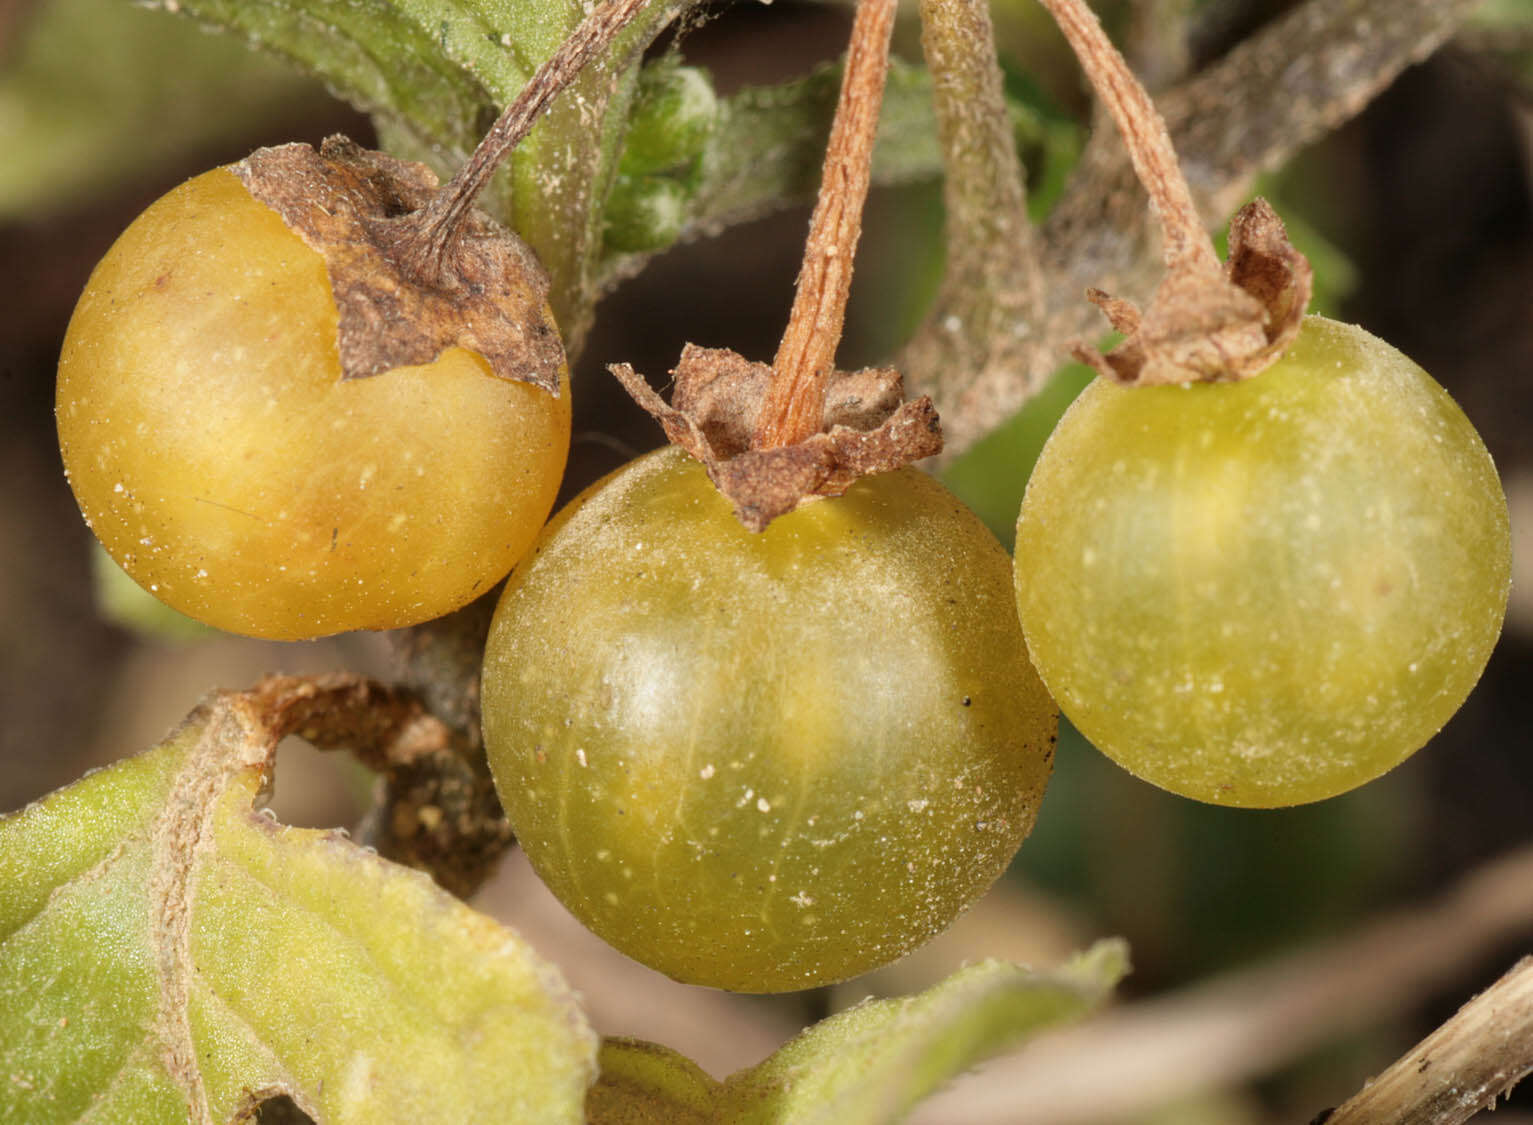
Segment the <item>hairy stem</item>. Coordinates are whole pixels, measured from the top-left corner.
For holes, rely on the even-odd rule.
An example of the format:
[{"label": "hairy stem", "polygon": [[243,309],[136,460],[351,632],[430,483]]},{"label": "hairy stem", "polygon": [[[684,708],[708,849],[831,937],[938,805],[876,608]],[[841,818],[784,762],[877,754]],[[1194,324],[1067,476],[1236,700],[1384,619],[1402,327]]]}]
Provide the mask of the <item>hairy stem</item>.
[{"label": "hairy stem", "polygon": [[894,0],[859,0],[839,99],[826,154],[821,189],[812,220],[790,318],[775,358],[773,380],[762,407],[754,441],[757,448],[768,449],[796,444],[822,431],[825,394],[840,337],[869,180],[877,122],[888,66],[888,51],[897,4]]},{"label": "hairy stem", "polygon": [[[1007,382],[1015,371],[1035,368],[1028,351],[1037,344],[1027,331],[1041,322],[1043,291],[1035,234],[1027,213],[1026,190],[1009,113],[986,0],[921,0],[922,46],[933,80],[933,102],[944,165],[945,240],[946,260],[942,285],[930,314],[903,354],[900,365],[936,384],[954,376],[971,380],[971,394],[989,397],[993,384]],[[996,403],[995,418],[1006,416],[1005,404]]]},{"label": "hairy stem", "polygon": [[553,98],[571,82],[591,58],[609,47],[617,35],[650,0],[611,0],[593,10],[540,67],[501,114],[469,159],[425,207],[400,221],[402,229],[397,251],[407,270],[432,285],[451,277],[452,248],[459,235],[466,216],[501,162],[521,142],[548,107]]}]

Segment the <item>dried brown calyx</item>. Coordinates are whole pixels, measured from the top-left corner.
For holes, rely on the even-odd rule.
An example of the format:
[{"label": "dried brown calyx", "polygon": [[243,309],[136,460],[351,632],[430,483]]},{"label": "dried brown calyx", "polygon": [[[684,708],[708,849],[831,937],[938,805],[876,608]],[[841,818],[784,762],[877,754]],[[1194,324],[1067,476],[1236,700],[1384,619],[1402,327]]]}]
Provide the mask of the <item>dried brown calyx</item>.
[{"label": "dried brown calyx", "polygon": [[338,313],[338,343],[343,379],[369,377],[399,367],[431,363],[450,347],[461,346],[482,355],[497,376],[535,384],[557,396],[566,356],[547,304],[548,278],[535,257],[521,240],[478,209],[466,211],[454,242],[451,266],[432,281],[424,281],[398,260],[399,218],[422,209],[438,192],[438,178],[425,166],[368,150],[342,137],[331,137],[317,151],[304,143],[261,149],[231,168],[255,198],[270,207],[325,260]]},{"label": "dried brown calyx", "polygon": [[703,463],[716,487],[730,500],[741,523],[757,532],[810,497],[839,495],[862,476],[889,471],[941,451],[942,441],[936,411],[929,397],[903,403],[901,375],[890,368],[843,372],[834,366],[870,174],[871,156],[887,69],[896,0],[859,0],[817,201],[790,318],[773,365],[751,362],[731,351],[687,346],[675,371],[673,402],[669,407],[628,364],[610,367],[638,403],[660,421],[670,439]]},{"label": "dried brown calyx", "polygon": [[1109,378],[1131,385],[1232,381],[1256,375],[1282,355],[1299,331],[1312,289],[1312,271],[1306,259],[1289,243],[1281,219],[1265,200],[1256,198],[1240,210],[1230,223],[1229,258],[1218,273],[1170,268],[1146,309],[1093,288],[1086,294],[1126,338],[1106,355],[1081,342],[1072,347],[1073,355]]},{"label": "dried brown calyx", "polygon": [[455,345],[482,355],[497,376],[535,384],[558,397],[566,355],[547,303],[549,279],[528,246],[472,205],[495,171],[582,67],[606,48],[649,0],[609,0],[594,8],[534,73],[450,182],[442,187],[428,167],[362,148],[343,137],[329,138],[318,151],[300,144],[263,149],[233,167],[253,197],[273,208],[326,262],[339,317],[338,342],[343,379],[369,377],[398,367],[427,364]]},{"label": "dried brown calyx", "polygon": [[668,406],[627,363],[609,367],[639,404],[660,422],[670,440],[703,463],[716,487],[730,500],[742,525],[757,532],[810,497],[839,495],[860,477],[892,470],[941,451],[942,439],[936,411],[928,396],[904,403],[902,377],[894,369],[867,369],[854,372],[832,371],[826,387],[822,430],[796,443],[758,449],[755,439],[773,377],[772,365],[752,362],[726,349],[707,349],[688,344],[674,372],[673,402]]},{"label": "dried brown calyx", "polygon": [[1166,274],[1145,310],[1095,289],[1086,294],[1126,338],[1106,356],[1086,344],[1075,344],[1072,353],[1107,377],[1129,385],[1232,381],[1256,375],[1282,355],[1299,331],[1313,285],[1309,262],[1289,243],[1281,219],[1263,199],[1252,200],[1231,222],[1228,260],[1222,267],[1201,222],[1162,118],[1083,0],[1044,0],[1123,136],[1137,174],[1147,190],[1162,225]]}]

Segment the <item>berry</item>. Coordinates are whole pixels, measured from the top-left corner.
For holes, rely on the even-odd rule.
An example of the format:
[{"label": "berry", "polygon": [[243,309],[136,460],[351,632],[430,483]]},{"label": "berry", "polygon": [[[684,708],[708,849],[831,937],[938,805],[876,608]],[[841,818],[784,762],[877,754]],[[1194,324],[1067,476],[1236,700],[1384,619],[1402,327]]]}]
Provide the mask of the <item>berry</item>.
[{"label": "berry", "polygon": [[1103,752],[1133,773],[1172,792],[1221,805],[1268,807],[1312,801],[1346,791],[1389,770],[1426,742],[1461,705],[1483,669],[1500,630],[1508,596],[1510,561],[1507,508],[1494,467],[1474,428],[1442,388],[1405,356],[1358,328],[1311,316],[1284,358],[1251,380],[1129,389],[1099,378],[1070,408],[1050,438],[1028,484],[1018,525],[1015,591],[1033,661],[1066,715]]},{"label": "berry", "polygon": [[893,960],[945,927],[999,876],[1031,826],[1050,770],[1057,713],[1027,661],[1013,606],[1007,555],[973,515],[932,479],[911,468],[864,478],[839,497],[810,500],[756,534],[743,529],[698,462],[673,446],[633,462],[583,494],[559,515],[509,580],[492,625],[483,676],[484,731],[491,768],[513,828],[536,870],[575,915],[619,950],[680,980],[753,993],[805,988],[846,978]]}]

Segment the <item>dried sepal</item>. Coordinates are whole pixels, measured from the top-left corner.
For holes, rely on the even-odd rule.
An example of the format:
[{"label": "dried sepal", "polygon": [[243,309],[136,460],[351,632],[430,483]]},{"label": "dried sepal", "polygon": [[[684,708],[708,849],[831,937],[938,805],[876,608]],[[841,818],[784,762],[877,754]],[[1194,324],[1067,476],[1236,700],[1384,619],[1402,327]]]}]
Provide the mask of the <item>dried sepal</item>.
[{"label": "dried sepal", "polygon": [[396,249],[406,229],[400,219],[425,205],[439,185],[428,167],[363,148],[343,137],[330,137],[318,152],[306,144],[290,144],[259,150],[231,168],[257,200],[272,208],[326,263],[338,315],[338,348],[343,379],[369,377],[398,367],[430,364],[449,348],[459,345],[483,357],[497,376],[534,384],[557,396],[566,355],[547,303],[548,279],[538,260],[522,241],[479,210],[471,212],[433,284],[403,265]]},{"label": "dried sepal", "polygon": [[1126,339],[1105,355],[1082,342],[1074,345],[1071,353],[1104,376],[1129,386],[1234,381],[1258,374],[1281,356],[1298,332],[1312,290],[1312,271],[1306,259],[1289,243],[1282,221],[1266,201],[1258,197],[1239,211],[1230,224],[1229,256],[1221,275],[1169,269],[1144,312],[1131,302],[1094,289],[1086,294]]},{"label": "dried sepal", "polygon": [[727,349],[706,349],[688,343],[674,372],[673,404],[668,405],[628,363],[608,367],[636,402],[661,424],[669,439],[703,463],[713,483],[730,501],[743,526],[757,532],[810,497],[840,495],[862,476],[894,470],[941,451],[941,427],[929,396],[904,402],[900,372],[888,368],[832,372],[827,389],[823,431],[800,442],[771,449],[753,449],[755,431],[773,374],[771,365],[752,362]]}]

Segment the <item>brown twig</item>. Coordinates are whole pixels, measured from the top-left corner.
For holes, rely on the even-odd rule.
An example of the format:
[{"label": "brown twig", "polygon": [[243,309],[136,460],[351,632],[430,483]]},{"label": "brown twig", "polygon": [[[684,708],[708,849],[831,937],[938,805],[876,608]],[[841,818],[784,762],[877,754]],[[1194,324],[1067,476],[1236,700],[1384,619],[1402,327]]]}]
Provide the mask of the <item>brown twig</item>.
[{"label": "brown twig", "polygon": [[480,670],[485,642],[498,595],[498,590],[445,617],[387,635],[403,682],[450,731],[449,752],[399,764],[383,771],[383,781],[374,806],[356,834],[387,858],[431,872],[440,884],[461,898],[470,897],[490,876],[516,840],[498,800],[483,747],[480,720]]},{"label": "brown twig", "polygon": [[447,747],[447,731],[412,694],[361,676],[340,673],[317,676],[271,676],[262,680],[247,694],[275,741],[294,733],[319,749],[349,749],[373,769],[380,769],[438,751]]},{"label": "brown twig", "polygon": [[1380,1121],[1395,1125],[1458,1125],[1483,1109],[1493,1109],[1498,1098],[1533,1070],[1533,957],[1525,957],[1498,981],[1342,1105],[1322,1118],[1326,1125],[1371,1125]]},{"label": "brown twig", "polygon": [[1409,1010],[1445,985],[1462,978],[1467,966],[1511,940],[1533,936],[1533,848],[1524,848],[1474,871],[1436,901],[1376,921],[1341,939],[1189,988],[1183,992],[1111,1012],[1087,1024],[1034,1040],[1025,1052],[995,1063],[931,1103],[913,1119],[920,1125],[961,1122],[965,1125],[1077,1125],[1125,1119],[1208,1090],[1224,1089],[1270,1072],[1320,1045]]},{"label": "brown twig", "polygon": [[1193,10],[1193,0],[1138,0],[1132,5],[1128,54],[1135,72],[1150,91],[1159,91],[1185,76],[1190,64],[1189,27]]},{"label": "brown twig", "polygon": [[504,110],[468,160],[426,206],[402,219],[396,250],[402,264],[418,278],[437,285],[451,273],[452,246],[476,200],[500,164],[531,130],[554,97],[570,83],[593,56],[604,49],[650,0],[609,0],[593,10],[538,69]]},{"label": "brown twig", "polygon": [[773,365],[773,379],[758,420],[755,445],[760,449],[782,448],[801,442],[822,431],[825,394],[841,332],[868,185],[878,116],[888,67],[888,51],[897,4],[894,0],[860,0],[852,31],[839,99],[824,162],[824,173],[796,288],[794,304]]}]

